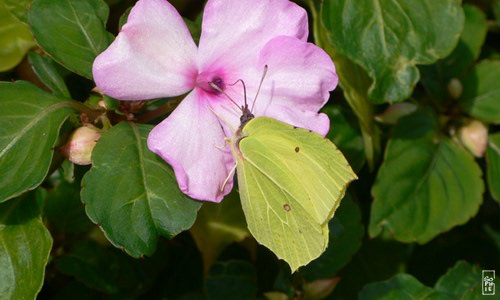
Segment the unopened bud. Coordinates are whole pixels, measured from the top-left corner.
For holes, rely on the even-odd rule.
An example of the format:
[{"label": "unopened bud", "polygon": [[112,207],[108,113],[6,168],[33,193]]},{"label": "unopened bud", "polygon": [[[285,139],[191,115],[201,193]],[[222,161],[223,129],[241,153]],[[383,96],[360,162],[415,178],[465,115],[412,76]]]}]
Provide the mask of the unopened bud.
[{"label": "unopened bud", "polygon": [[459,99],[461,96],[463,91],[463,87],[462,84],[459,79],[455,78],[452,78],[449,82],[447,87],[450,95],[453,99]]},{"label": "unopened bud", "polygon": [[412,113],[417,110],[417,106],[415,104],[407,102],[400,103],[394,104],[390,106],[381,114],[375,116],[375,120],[382,123],[389,124],[396,124],[401,117],[408,115]]},{"label": "unopened bud", "polygon": [[91,125],[87,125],[79,128],[73,133],[69,141],[66,145],[61,148],[61,151],[65,157],[66,157],[72,162],[79,165],[86,165],[91,164],[91,155],[94,147],[101,134],[98,129]]},{"label": "unopened bud", "polygon": [[459,136],[460,140],[465,147],[476,157],[483,157],[487,146],[488,138],[488,129],[481,121],[473,120],[465,126],[460,128],[459,132]]},{"label": "unopened bud", "polygon": [[310,299],[323,299],[332,293],[335,287],[339,281],[339,278],[332,278],[330,279],[320,279],[310,282],[306,283],[304,286],[304,293],[305,298]]}]

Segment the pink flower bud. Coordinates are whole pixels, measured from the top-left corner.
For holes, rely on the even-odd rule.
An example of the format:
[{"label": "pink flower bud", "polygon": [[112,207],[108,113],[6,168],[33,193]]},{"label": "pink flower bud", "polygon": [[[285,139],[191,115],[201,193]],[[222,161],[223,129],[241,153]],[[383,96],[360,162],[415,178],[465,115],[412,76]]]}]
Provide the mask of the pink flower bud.
[{"label": "pink flower bud", "polygon": [[474,120],[459,129],[459,138],[463,145],[476,157],[483,157],[487,146],[488,136],[488,130],[486,126],[482,122]]},{"label": "pink flower bud", "polygon": [[69,141],[66,145],[61,148],[61,151],[65,157],[66,157],[72,162],[79,165],[87,165],[92,163],[91,158],[91,154],[94,147],[101,134],[98,129],[91,125],[87,125],[77,129],[72,135]]},{"label": "pink flower bud", "polygon": [[309,299],[323,299],[332,293],[334,289],[339,281],[339,278],[330,278],[328,279],[319,279],[305,284],[304,287],[305,296]]}]

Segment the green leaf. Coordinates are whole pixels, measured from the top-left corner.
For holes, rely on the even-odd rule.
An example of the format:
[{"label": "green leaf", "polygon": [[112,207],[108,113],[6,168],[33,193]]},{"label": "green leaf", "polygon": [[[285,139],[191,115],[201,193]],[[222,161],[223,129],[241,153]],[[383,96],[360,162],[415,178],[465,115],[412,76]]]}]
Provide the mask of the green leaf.
[{"label": "green leaf", "polygon": [[68,183],[64,181],[60,185],[48,191],[44,203],[44,215],[47,219],[51,229],[55,229],[61,232],[74,233],[86,232],[94,226],[87,217],[83,206],[80,200],[80,182]]},{"label": "green leaf", "polygon": [[350,111],[340,106],[328,106],[322,110],[330,117],[331,123],[330,131],[327,136],[341,151],[344,155],[353,169],[355,171],[359,171],[366,161],[365,156],[363,138],[361,131],[358,124],[355,120],[354,114]]},{"label": "green leaf", "polygon": [[385,160],[380,169],[372,190],[374,201],[372,205],[369,233],[372,237],[377,236],[384,230],[395,239],[402,242],[414,242],[425,243],[439,234],[467,221],[476,214],[482,201],[482,195],[484,187],[481,177],[481,171],[471,155],[463,148],[455,144],[448,138],[440,135],[437,117],[429,111],[418,111],[413,114],[401,119],[388,143],[385,155]]},{"label": "green leaf", "polygon": [[422,0],[418,1],[408,0],[324,0],[322,19],[326,27],[330,32],[330,38],[336,51],[361,67],[368,73],[373,82],[369,90],[369,98],[375,103],[403,101],[410,96],[414,87],[419,79],[418,64],[430,64],[449,54],[457,44],[459,35],[463,28],[464,16],[460,3],[455,0]]},{"label": "green leaf", "polygon": [[38,44],[58,62],[70,70],[87,78],[92,79],[92,64],[97,55],[106,49],[111,42],[112,38],[105,28],[109,13],[109,7],[103,0],[89,0],[85,1],[75,0],[62,0],[58,1],[50,0],[35,0],[32,5],[28,17],[34,35]]},{"label": "green leaf", "polygon": [[86,205],[86,211],[91,220],[102,228],[106,236],[115,246],[123,249],[132,256],[137,257],[145,255],[150,255],[154,252],[159,235],[171,237],[191,227],[194,222],[201,203],[190,199],[182,193],[179,189],[172,170],[163,160],[148,150],[146,143],[147,136],[152,127],[147,125],[141,125],[123,122],[117,125],[102,134],[92,153],[93,168],[83,177],[81,196],[83,201]]},{"label": "green leaf", "polygon": [[156,277],[161,269],[166,265],[165,253],[160,253],[152,258],[141,260],[135,260],[116,249],[112,248],[105,248],[92,241],[82,241],[74,246],[67,254],[60,257],[54,263],[60,271],[66,274],[73,276],[79,281],[91,288],[109,294],[118,294],[129,297],[143,293]]},{"label": "green leaf", "polygon": [[7,170],[9,176],[0,176],[0,202],[7,200],[36,187],[40,184],[48,173],[53,154],[53,150],[57,140],[60,128],[70,112],[64,100],[50,95],[28,83],[19,81],[14,83],[0,82],[0,170]]},{"label": "green leaf", "polygon": [[463,92],[460,103],[464,110],[473,116],[485,122],[489,123],[500,124],[500,86],[497,81],[500,77],[500,61],[490,60],[484,60],[475,66],[466,76],[463,81]]},{"label": "green leaf", "polygon": [[486,16],[480,9],[475,6],[464,4],[465,22],[464,27],[458,45],[450,55],[444,59],[439,61],[435,64],[430,66],[421,66],[420,70],[422,73],[422,82],[428,91],[439,101],[445,100],[448,96],[448,88],[449,81],[453,78],[460,78],[469,66],[476,61],[480,54],[482,46],[485,40],[486,34],[488,29]]},{"label": "green leaf", "polygon": [[362,289],[359,295],[359,300],[369,300],[373,299],[380,300],[399,300],[428,299],[440,299],[444,300],[449,299],[453,299],[444,294],[425,286],[412,276],[407,274],[400,274],[386,281],[369,284]]},{"label": "green leaf", "polygon": [[378,129],[374,121],[373,106],[368,97],[368,91],[372,83],[366,71],[343,55],[341,55],[335,50],[331,41],[331,35],[328,31],[326,26],[317,13],[317,7],[313,0],[309,0],[310,4],[310,8],[313,15],[313,25],[317,44],[324,49],[332,58],[335,61],[336,71],[339,76],[339,83],[341,88],[348,103],[357,117],[360,125],[363,141],[365,155],[370,169],[373,169],[380,153],[380,138]]},{"label": "green leaf", "polygon": [[190,231],[203,257],[204,261],[205,270],[208,271],[210,266],[214,263],[220,253],[228,246],[234,242],[240,242],[250,235],[248,231],[247,226],[239,198],[239,193],[233,192],[225,197],[221,203],[215,203],[205,202],[199,212],[196,221]]},{"label": "green leaf", "polygon": [[42,82],[57,96],[62,96],[67,98],[71,98],[70,94],[64,81],[64,80],[57,70],[57,67],[53,61],[48,57],[43,56],[35,52],[29,52],[28,57],[29,61],[35,73]]},{"label": "green leaf", "polygon": [[500,133],[496,133],[489,136],[488,146],[486,151],[487,173],[487,177],[489,189],[491,194],[494,199],[500,202],[500,140]]},{"label": "green leaf", "polygon": [[449,269],[447,273],[438,280],[434,288],[438,291],[448,295],[453,299],[483,299],[481,294],[482,290],[481,279],[482,274],[481,270],[478,266],[474,266],[464,261],[458,261],[453,268]]},{"label": "green leaf", "polygon": [[25,23],[27,23],[27,13],[32,2],[32,0],[0,0],[0,2],[3,2],[5,6],[11,13],[14,16],[21,21]]},{"label": "green leaf", "polygon": [[35,45],[32,35],[27,25],[23,23],[13,16],[6,6],[0,1],[0,72],[6,71],[14,67],[19,64],[28,50]]},{"label": "green leaf", "polygon": [[353,202],[352,198],[350,194],[346,194],[333,218],[329,224],[330,231],[329,243],[325,252],[317,259],[313,261],[306,266],[300,269],[300,274],[304,276],[307,281],[312,281],[317,279],[330,278],[334,277],[338,271],[348,263],[361,246],[361,240],[364,232],[364,228],[361,222],[361,212],[357,204]]},{"label": "green leaf", "polygon": [[207,299],[221,300],[244,299],[255,299],[257,290],[257,285],[256,272],[253,266],[247,262],[232,260],[234,261],[223,262],[219,262],[213,265],[207,277],[205,286],[207,294]]},{"label": "green leaf", "polygon": [[50,251],[52,247],[52,239],[48,231],[44,226],[40,216],[36,200],[33,193],[28,193],[19,198],[0,205],[0,298],[5,299],[35,299],[42,286],[44,279],[45,268],[49,258]]}]

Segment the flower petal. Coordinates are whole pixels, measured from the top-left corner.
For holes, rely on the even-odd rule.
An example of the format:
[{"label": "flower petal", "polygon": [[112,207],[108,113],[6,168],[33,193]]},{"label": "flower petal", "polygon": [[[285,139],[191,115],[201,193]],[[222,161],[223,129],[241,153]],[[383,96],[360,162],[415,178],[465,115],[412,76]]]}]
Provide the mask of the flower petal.
[{"label": "flower petal", "polygon": [[149,149],[159,155],[173,167],[180,189],[186,194],[194,199],[219,202],[231,191],[233,183],[233,176],[231,176],[221,192],[221,188],[234,164],[231,152],[224,140],[225,134],[217,118],[209,108],[206,94],[198,89],[194,89],[171,114],[171,115],[152,130],[148,138],[148,145]]},{"label": "flower petal", "polygon": [[97,86],[106,94],[119,99],[130,100],[140,100],[181,95],[193,88],[197,73],[196,62],[197,49],[187,27],[182,18],[171,4],[163,0],[139,0],[130,13],[128,20],[110,47],[97,57],[93,66],[93,74]]},{"label": "flower petal", "polygon": [[[338,80],[334,65],[329,55],[320,48],[313,44],[301,41],[297,39],[288,37],[277,37],[269,42],[260,53],[259,65],[264,69],[264,65],[268,65],[268,72],[261,90],[261,95],[255,105],[255,112],[258,114],[269,109],[274,104],[278,104],[284,106],[292,106],[298,109],[317,112],[328,101],[331,91],[337,86]],[[254,81],[256,81],[259,75],[255,74]]]},{"label": "flower petal", "polygon": [[271,117],[294,126],[311,130],[325,137],[328,132],[330,127],[330,121],[327,115],[323,113],[319,113],[312,111],[305,111],[289,106],[281,106],[277,105],[273,107],[273,109],[268,111],[267,116]]},{"label": "flower petal", "polygon": [[204,11],[202,29],[199,45],[199,66],[203,71],[214,67],[214,65],[223,66],[227,72],[242,70],[256,65],[260,49],[271,39],[277,36],[289,36],[306,41],[308,34],[308,27],[307,14],[303,8],[287,0],[240,0],[236,1],[216,0],[208,0]]}]

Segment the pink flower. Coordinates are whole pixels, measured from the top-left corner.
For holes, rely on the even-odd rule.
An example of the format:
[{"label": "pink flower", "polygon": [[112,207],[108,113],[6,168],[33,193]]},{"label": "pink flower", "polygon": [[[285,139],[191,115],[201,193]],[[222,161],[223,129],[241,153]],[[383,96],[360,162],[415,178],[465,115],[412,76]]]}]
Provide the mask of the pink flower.
[{"label": "pink flower", "polygon": [[181,17],[171,4],[163,0],[139,0],[129,15],[128,21],[110,47],[95,59],[93,71],[97,86],[105,93],[118,99],[139,100],[188,94],[178,107],[162,122],[151,131],[148,140],[148,147],[169,163],[173,167],[180,189],[192,198],[218,202],[231,191],[233,182],[232,178],[222,187],[234,164],[231,152],[224,141],[224,137],[231,137],[239,124],[240,110],[223,95],[210,86],[209,82],[215,83],[235,100],[239,105],[243,104],[243,91],[241,85],[230,85],[240,78],[245,82],[250,101],[255,94],[265,65],[270,66],[253,111],[255,116],[269,116],[296,126],[310,129],[324,135],[329,131],[329,120],[327,115],[317,113],[329,98],[329,92],[337,86],[337,79],[334,64],[325,52],[311,43],[307,43],[308,27],[307,14],[302,8],[287,0],[208,0],[204,11],[201,38],[197,47]]}]

